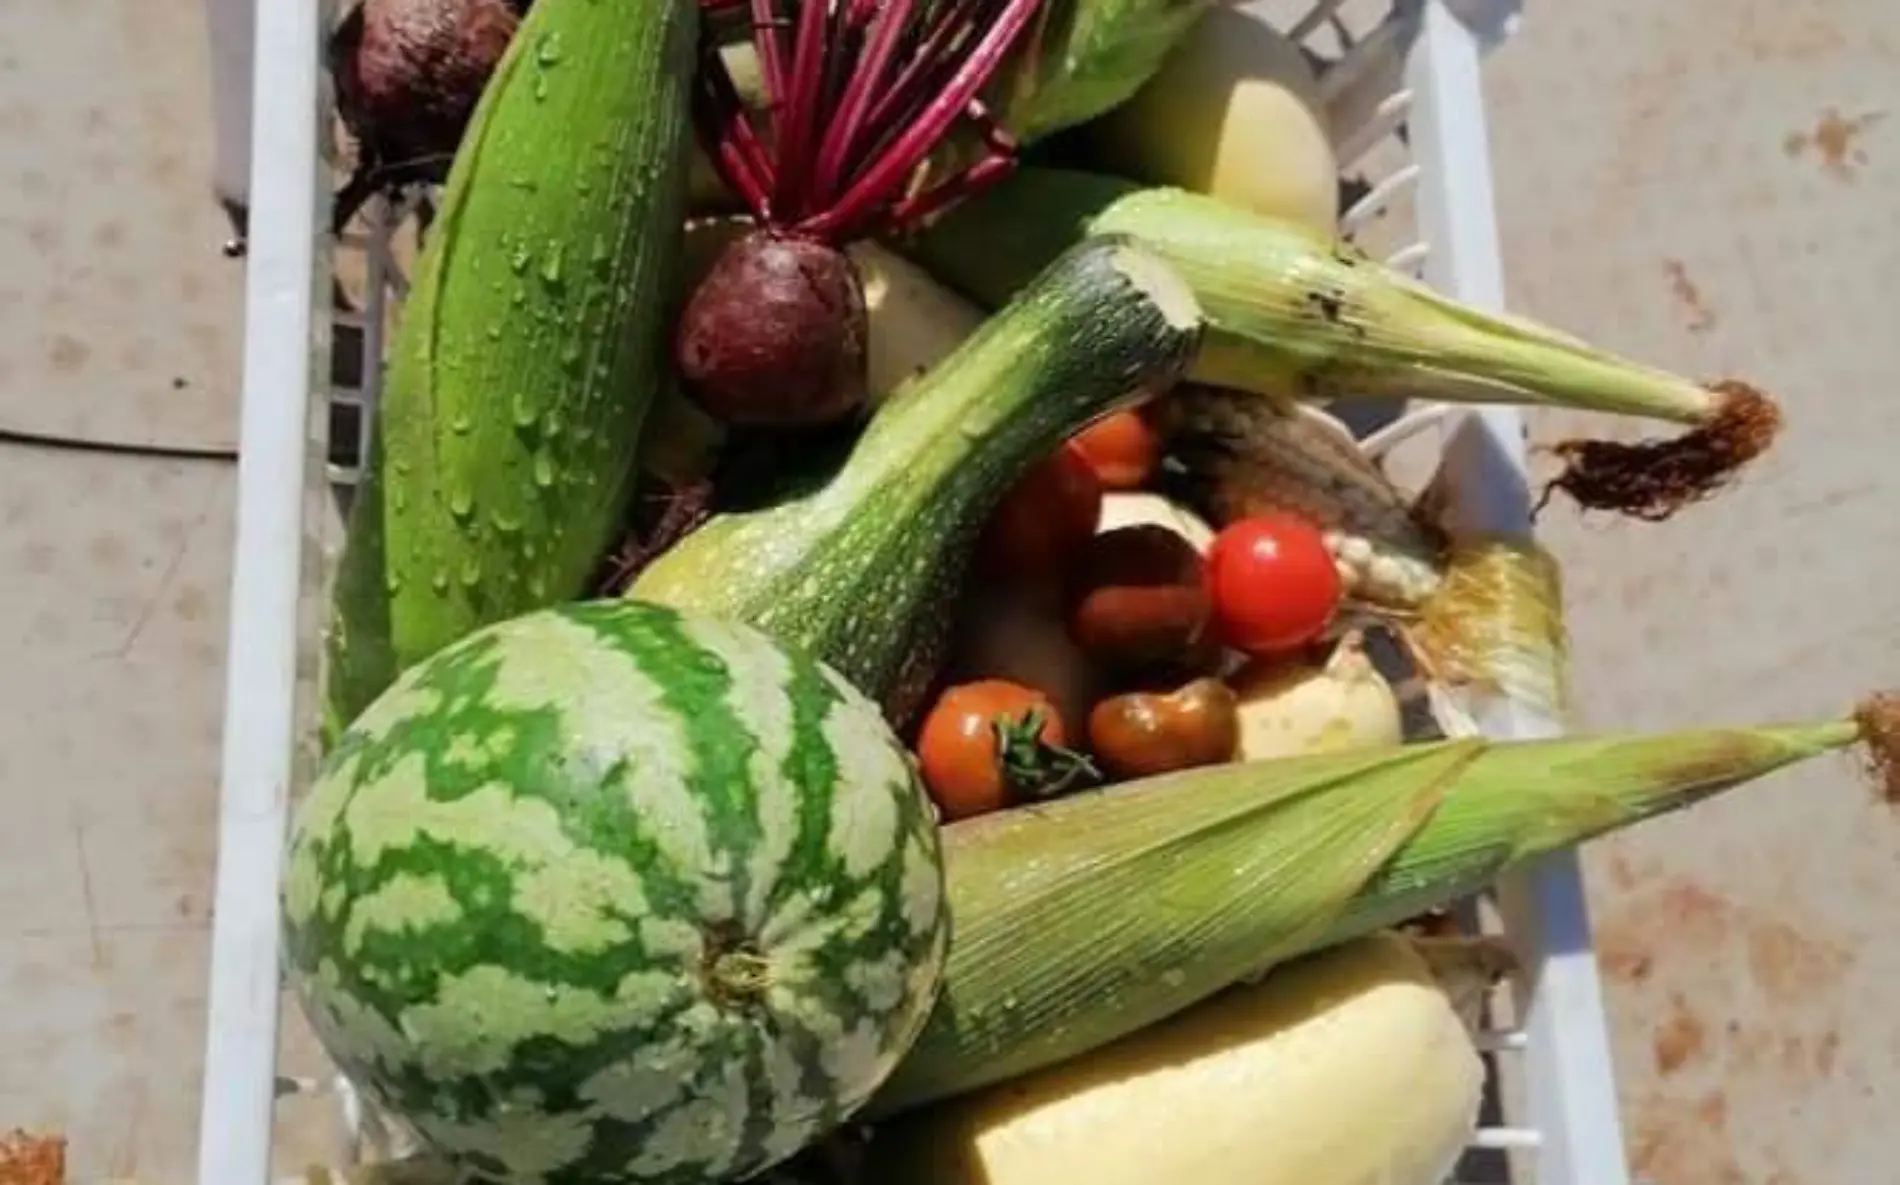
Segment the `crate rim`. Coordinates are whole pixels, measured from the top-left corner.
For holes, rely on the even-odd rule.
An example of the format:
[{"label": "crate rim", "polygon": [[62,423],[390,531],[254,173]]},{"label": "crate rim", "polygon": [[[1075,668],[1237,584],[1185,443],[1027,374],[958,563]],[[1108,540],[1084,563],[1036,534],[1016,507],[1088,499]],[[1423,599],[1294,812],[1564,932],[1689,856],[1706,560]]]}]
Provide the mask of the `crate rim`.
[{"label": "crate rim", "polygon": [[[332,4],[255,6],[249,107],[241,113],[220,106],[220,144],[233,140],[233,121],[249,125],[249,226],[238,492],[220,786],[216,888],[197,1179],[201,1185],[262,1185],[270,1179],[280,991],[276,891],[296,758],[298,716],[296,623],[303,573],[310,416],[323,385],[330,264],[323,50]],[[1528,971],[1517,984],[1521,1044],[1527,1047],[1528,1143],[1537,1149],[1536,1179],[1549,1185],[1629,1185],[1600,985],[1577,857],[1565,852],[1498,882],[1499,906]],[[1502,307],[1504,291],[1479,64],[1483,53],[1507,34],[1518,16],[1516,0],[1391,0],[1416,26],[1404,60],[1414,159],[1428,159],[1415,196],[1428,283],[1475,305]],[[1516,407],[1457,410],[1441,427],[1452,514],[1465,525],[1518,534],[1530,532],[1523,421]],[[1551,736],[1558,724],[1502,702],[1480,716],[1485,733],[1501,737]],[[1316,0],[1313,13],[1330,13],[1335,0]]]}]

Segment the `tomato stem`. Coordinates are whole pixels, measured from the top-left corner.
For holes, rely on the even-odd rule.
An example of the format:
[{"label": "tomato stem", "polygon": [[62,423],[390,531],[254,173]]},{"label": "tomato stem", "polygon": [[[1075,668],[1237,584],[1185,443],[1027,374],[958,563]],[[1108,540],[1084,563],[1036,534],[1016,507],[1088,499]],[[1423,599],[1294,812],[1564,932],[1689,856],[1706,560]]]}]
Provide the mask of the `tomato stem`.
[{"label": "tomato stem", "polygon": [[1064,747],[1050,744],[1041,738],[1047,720],[1040,708],[1030,708],[1018,718],[999,713],[994,722],[998,761],[1007,791],[1016,800],[1052,798],[1101,780],[1101,773],[1086,755]]}]

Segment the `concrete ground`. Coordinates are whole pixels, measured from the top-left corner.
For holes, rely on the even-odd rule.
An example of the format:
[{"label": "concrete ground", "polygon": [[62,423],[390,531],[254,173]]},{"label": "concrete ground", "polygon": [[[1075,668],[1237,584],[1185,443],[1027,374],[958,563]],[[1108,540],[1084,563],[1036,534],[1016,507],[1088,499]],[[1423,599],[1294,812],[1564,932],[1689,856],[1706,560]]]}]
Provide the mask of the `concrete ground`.
[{"label": "concrete ground", "polygon": [[[64,1129],[71,1137],[74,1178],[184,1182],[193,1167],[233,479],[241,269],[218,255],[225,224],[208,198],[209,142],[202,11],[197,0],[0,1],[0,432],[191,450],[195,459],[72,451],[0,441],[0,638],[0,906],[0,1123]],[[1488,67],[1500,202],[1514,306],[1628,353],[1694,372],[1747,374],[1785,399],[1791,426],[1779,453],[1724,498],[1656,528],[1547,516],[1548,536],[1567,562],[1583,725],[1650,728],[1836,712],[1862,690],[1900,682],[1900,480],[1888,454],[1900,435],[1900,337],[1889,305],[1900,266],[1900,121],[1886,118],[1899,97],[1900,8],[1870,0],[1612,0],[1570,5],[1532,1],[1521,34]],[[1591,850],[1589,860],[1632,1162],[1657,1185],[1859,1185],[1891,1178],[1889,1118],[1900,1101],[1900,1019],[1872,1003],[1900,972],[1900,943],[1885,929],[1885,905],[1900,892],[1900,820],[1868,797],[1847,762],[1825,762]],[[1545,441],[1584,427],[1566,416],[1536,421]]]}]

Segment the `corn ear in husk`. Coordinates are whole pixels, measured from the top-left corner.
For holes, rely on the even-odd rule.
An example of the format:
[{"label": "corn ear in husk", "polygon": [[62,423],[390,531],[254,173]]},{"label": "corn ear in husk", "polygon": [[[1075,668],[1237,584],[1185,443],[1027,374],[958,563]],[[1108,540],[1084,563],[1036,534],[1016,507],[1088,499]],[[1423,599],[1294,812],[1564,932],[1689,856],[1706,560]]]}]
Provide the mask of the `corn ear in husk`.
[{"label": "corn ear in husk", "polygon": [[1237,765],[1149,779],[946,827],[947,893],[956,931],[942,992],[923,1034],[872,1104],[867,1118],[888,1115],[1049,1066],[1134,1032],[1289,958],[1379,930],[1478,890],[1517,864],[1692,803],[1800,761],[1866,740],[1892,794],[1892,756],[1900,729],[1900,697],[1875,697],[1850,718],[1818,724],[1509,743],[1473,739]]},{"label": "corn ear in husk", "polygon": [[1477,309],[1443,295],[1331,238],[1177,189],[1145,189],[1120,178],[1069,170],[1025,168],[1004,183],[953,208],[907,245],[910,253],[947,284],[988,307],[1002,303],[1053,257],[1080,238],[1112,232],[1131,234],[1162,256],[1192,286],[1210,321],[1191,377],[1204,383],[1308,402],[1348,396],[1541,405],[1665,420],[1694,426],[1678,438],[1652,442],[1568,441],[1554,446],[1565,467],[1550,485],[1583,506],[1657,520],[1717,490],[1735,471],[1769,447],[1780,428],[1779,410],[1770,398],[1739,382],[1708,386],[1613,355],[1539,324]]}]

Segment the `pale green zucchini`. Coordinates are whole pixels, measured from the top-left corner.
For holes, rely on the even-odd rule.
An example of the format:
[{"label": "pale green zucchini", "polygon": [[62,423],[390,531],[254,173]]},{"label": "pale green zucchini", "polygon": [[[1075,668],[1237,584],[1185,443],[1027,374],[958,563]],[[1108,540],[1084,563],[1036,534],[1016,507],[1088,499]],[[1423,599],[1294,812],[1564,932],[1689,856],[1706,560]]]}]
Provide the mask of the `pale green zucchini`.
[{"label": "pale green zucchini", "polygon": [[449,175],[440,215],[418,261],[377,414],[375,456],[356,505],[337,581],[329,638],[325,730],[332,738],[404,669],[481,626],[580,594],[623,520],[642,423],[666,368],[688,165],[689,108],[698,14],[695,0],[650,0],[628,5],[582,0],[540,0],[530,12],[484,94]]}]

